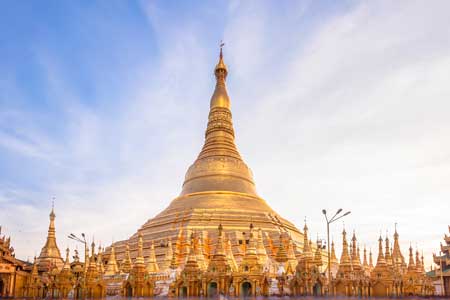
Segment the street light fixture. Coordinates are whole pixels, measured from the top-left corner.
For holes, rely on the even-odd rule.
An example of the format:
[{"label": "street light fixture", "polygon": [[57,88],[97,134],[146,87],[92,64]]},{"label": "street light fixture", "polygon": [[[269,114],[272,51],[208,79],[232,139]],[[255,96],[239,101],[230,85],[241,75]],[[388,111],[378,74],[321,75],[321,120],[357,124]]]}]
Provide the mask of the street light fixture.
[{"label": "street light fixture", "polygon": [[328,252],[327,250],[328,258],[328,269],[329,291],[328,291],[330,294],[331,280],[331,266],[330,255],[331,257],[330,250],[330,224],[350,214],[351,212],[352,211],[348,211],[341,215],[339,214],[344,210],[341,208],[339,208],[332,218],[328,219],[327,212],[324,208],[322,211],[327,223],[327,244]]},{"label": "street light fixture", "polygon": [[86,270],[87,263],[86,258],[88,254],[87,251],[87,243],[84,232],[83,234],[82,232],[81,235],[82,239],[75,235],[76,234],[70,233],[68,237],[68,238],[81,243],[84,244],[85,256],[85,268]]}]

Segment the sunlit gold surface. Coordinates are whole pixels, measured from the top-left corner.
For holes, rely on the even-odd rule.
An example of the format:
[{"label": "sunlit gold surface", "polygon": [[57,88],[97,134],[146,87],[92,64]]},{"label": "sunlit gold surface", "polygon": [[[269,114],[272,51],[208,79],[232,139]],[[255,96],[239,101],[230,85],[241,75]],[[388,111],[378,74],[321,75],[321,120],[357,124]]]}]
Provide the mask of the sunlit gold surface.
[{"label": "sunlit gold surface", "polygon": [[[173,200],[168,207],[155,217],[147,221],[130,239],[116,243],[104,253],[100,246],[95,254],[95,243],[91,243],[91,251],[86,250],[84,262],[80,262],[78,252],[74,250],[73,263],[69,262],[70,250],[66,249],[66,260],[62,259],[56,243],[55,216],[52,208],[47,240],[38,259],[32,264],[15,259],[9,238],[0,237],[0,297],[9,296],[17,297],[65,299],[72,295],[74,299],[90,299],[101,298],[107,295],[145,298],[154,296],[165,297],[216,297],[221,294],[227,297],[295,296],[324,295],[362,297],[399,297],[407,295],[433,295],[434,285],[425,274],[424,260],[416,249],[415,260],[411,246],[407,265],[401,252],[397,230],[394,235],[394,246],[392,250],[387,236],[384,241],[380,236],[378,259],[373,267],[371,251],[368,262],[365,248],[362,264],[355,231],[349,245],[345,229],[342,236],[342,255],[338,263],[333,244],[331,251],[332,277],[327,277],[325,256],[318,240],[315,245],[308,237],[308,228],[305,223],[302,233],[292,224],[279,216],[257,195],[251,172],[242,159],[235,145],[229,98],[225,86],[227,71],[221,50],[219,61],[215,69],[217,84],[211,100],[209,116],[204,145],[199,155],[187,172],[180,196]],[[442,265],[442,258],[448,259],[450,237],[445,236],[446,246],[440,245],[446,256],[433,257],[441,263],[441,271],[449,264]]]},{"label": "sunlit gold surface", "polygon": [[45,243],[38,258],[37,259],[37,263],[39,270],[48,270],[52,265],[56,265],[59,269],[63,266],[64,262],[61,256],[60,251],[58,247],[56,242],[55,219],[56,216],[54,212],[53,207],[49,216],[50,217],[50,221],[47,238]]},{"label": "sunlit gold surface", "polygon": [[[167,208],[155,217],[147,221],[128,241],[131,251],[131,257],[135,258],[137,254],[137,241],[138,233],[142,234],[144,242],[145,258],[149,256],[151,243],[154,242],[157,261],[161,264],[165,254],[165,249],[161,249],[160,244],[165,242],[169,237],[174,242],[179,239],[180,233],[187,240],[190,232],[205,231],[205,235],[215,239],[217,225],[222,224],[226,235],[231,237],[234,252],[239,239],[243,238],[243,232],[247,232],[251,222],[279,244],[279,232],[288,232],[291,239],[299,246],[303,245],[303,238],[301,232],[291,223],[281,217],[257,194],[251,170],[242,159],[235,144],[235,135],[230,107],[230,100],[226,87],[226,79],[228,72],[221,50],[219,61],[214,70],[216,85],[210,101],[210,109],[206,131],[204,144],[197,158],[187,171],[180,196],[174,199]],[[116,243],[116,252],[118,260],[122,260],[125,252],[125,241]]]}]

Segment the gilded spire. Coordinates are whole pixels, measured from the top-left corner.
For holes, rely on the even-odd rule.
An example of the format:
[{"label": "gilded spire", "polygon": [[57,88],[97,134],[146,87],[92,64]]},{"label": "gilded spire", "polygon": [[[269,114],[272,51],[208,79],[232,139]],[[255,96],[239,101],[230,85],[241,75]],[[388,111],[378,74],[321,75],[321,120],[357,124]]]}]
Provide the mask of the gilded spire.
[{"label": "gilded spire", "polygon": [[218,237],[216,246],[214,254],[215,255],[225,256],[225,253],[223,241],[223,229],[222,224],[219,224],[218,229]]},{"label": "gilded spire", "polygon": [[416,270],[415,261],[414,263],[413,249],[411,245],[410,244],[409,253],[409,259],[408,270],[409,272],[414,271]]},{"label": "gilded spire", "polygon": [[131,271],[132,265],[130,253],[130,248],[128,243],[127,242],[126,247],[125,256],[123,260],[122,259],[121,268],[121,272],[124,273],[128,273]]},{"label": "gilded spire", "polygon": [[225,273],[230,271],[230,267],[227,256],[226,256],[224,244],[223,239],[223,228],[221,224],[219,224],[218,228],[218,232],[217,241],[213,255],[208,266],[208,270],[211,272],[221,272]]},{"label": "gilded spire", "polygon": [[316,265],[316,266],[321,267],[323,265],[322,258],[322,251],[320,247],[319,246],[319,242],[317,239],[317,245],[318,245],[316,249],[316,251],[314,257],[314,261]]},{"label": "gilded spire", "polygon": [[173,251],[171,239],[169,236],[167,243],[167,249],[165,255],[163,266],[162,270],[163,269],[165,272],[170,267],[173,254]]},{"label": "gilded spire", "polygon": [[94,240],[91,245],[91,255],[89,263],[89,266],[88,270],[92,268],[93,269],[97,270],[97,265],[95,259],[95,245]]},{"label": "gilded spire", "polygon": [[370,271],[370,267],[368,263],[367,257],[367,253],[366,248],[364,245],[363,254],[363,268],[366,273],[368,273]]},{"label": "gilded spire", "polygon": [[224,44],[222,42],[220,48],[219,61],[216,66],[214,71],[216,79],[216,87],[210,102],[210,108],[219,107],[230,109],[230,100],[226,90],[225,82],[227,77],[228,71],[223,59],[223,51],[222,49]]},{"label": "gilded spire", "polygon": [[390,245],[388,237],[386,235],[385,244],[385,258],[386,264],[390,267],[392,267],[393,266],[392,259],[390,251]]},{"label": "gilded spire", "polygon": [[284,263],[284,262],[288,261],[288,257],[287,252],[285,248],[285,245],[282,233],[280,233],[279,245],[278,250],[276,256],[276,261],[280,263]]},{"label": "gilded spire", "polygon": [[419,273],[423,272],[422,271],[422,265],[419,254],[419,252],[416,248],[416,271]]},{"label": "gilded spire", "polygon": [[251,171],[243,161],[237,149],[234,141],[235,137],[232,120],[232,115],[230,109],[230,100],[226,88],[225,82],[228,72],[227,68],[224,62],[222,48],[219,57],[219,61],[215,68],[216,86],[210,102],[210,109],[205,137],[205,143],[196,161],[191,165],[186,174],[181,195],[185,195],[198,192],[215,191],[225,191],[246,193],[257,197]]},{"label": "gilded spire", "polygon": [[374,265],[373,264],[373,258],[371,249],[370,248],[369,255],[369,268],[370,270],[373,269]]},{"label": "gilded spire", "polygon": [[184,267],[183,272],[193,274],[198,274],[200,270],[195,252],[196,252],[196,246],[194,234],[192,233],[190,238],[191,242],[191,247],[187,250],[189,250],[189,254],[188,254],[186,263]]},{"label": "gilded spire", "polygon": [[144,265],[145,263],[144,264],[143,247],[143,243],[142,234],[143,233],[139,232],[138,237],[138,252],[137,256],[135,260],[135,264],[138,265]]},{"label": "gilded spire", "polygon": [[89,257],[89,248],[86,243],[85,248],[85,253],[84,266],[83,270],[86,275],[88,269],[90,260]]},{"label": "gilded spire", "polygon": [[347,277],[353,270],[351,259],[351,257],[349,254],[349,247],[347,241],[345,228],[344,227],[342,234],[342,252],[338,269],[337,274],[341,274],[337,276],[343,276]]},{"label": "gilded spire", "polygon": [[97,266],[98,270],[102,275],[105,272],[105,268],[103,262],[103,253],[102,248],[99,244],[98,250],[97,261]]},{"label": "gilded spire", "polygon": [[108,276],[115,275],[120,272],[119,271],[115,255],[115,248],[113,244],[111,247],[111,253],[108,260],[105,272],[105,275],[110,275]]},{"label": "gilded spire", "polygon": [[397,223],[395,223],[394,242],[394,244],[392,252],[392,258],[394,267],[398,269],[403,269],[403,271],[406,267],[406,265],[405,260],[400,248],[399,241],[399,235],[397,231]]},{"label": "gilded spire", "polygon": [[256,251],[261,264],[265,265],[264,264],[267,262],[268,256],[267,258],[267,253],[264,244],[263,237],[263,233],[261,229],[261,228],[258,229],[257,238],[257,249]]},{"label": "gilded spire", "polygon": [[421,260],[421,264],[422,270],[421,270],[423,274],[426,274],[425,268],[425,264],[424,260],[423,249],[422,251]]},{"label": "gilded spire", "polygon": [[35,255],[34,260],[31,274],[34,276],[38,276],[37,260]]},{"label": "gilded spire", "polygon": [[151,244],[149,257],[147,265],[147,273],[151,273],[150,274],[159,272],[159,267],[157,263],[154,246],[154,242],[152,240]]},{"label": "gilded spire", "polygon": [[338,263],[338,262],[335,251],[334,241],[332,241],[331,248],[331,263],[335,263],[334,264]]},{"label": "gilded spire", "polygon": [[345,228],[342,233],[343,237],[342,248],[342,253],[340,261],[340,265],[351,265],[350,254],[349,256],[348,249],[348,245],[346,237],[346,233]]},{"label": "gilded spire", "polygon": [[246,247],[246,251],[245,255],[255,255],[256,257],[256,242],[254,236],[253,228],[253,224],[250,224],[249,239],[249,244],[247,248]]},{"label": "gilded spire", "polygon": [[353,231],[352,242],[352,255],[351,259],[352,263],[354,269],[358,271],[361,270],[361,263],[359,254],[359,250],[357,246],[357,240],[355,231]]},{"label": "gilded spire", "polygon": [[177,246],[178,244],[176,243],[174,251],[173,250],[172,255],[170,263],[170,268],[173,269],[177,269],[179,265],[179,258],[178,260],[179,254],[178,248]]},{"label": "gilded spire", "polygon": [[199,268],[204,271],[205,270],[207,269],[207,264],[204,253],[204,247],[203,242],[202,233],[200,233],[197,238],[196,241],[197,245],[195,249],[197,258],[197,261],[199,265]]},{"label": "gilded spire", "polygon": [[383,240],[380,234],[379,241],[379,248],[377,262],[376,267],[382,266],[386,265],[386,262],[383,253],[383,243],[382,245]]},{"label": "gilded spire", "polygon": [[230,265],[232,271],[234,272],[238,270],[238,267],[232,251],[231,239],[228,239],[225,245],[226,247],[226,254],[228,262],[228,265]]},{"label": "gilded spire", "polygon": [[305,224],[303,229],[304,231],[303,251],[303,255],[304,259],[309,259],[313,256],[309,241],[308,234],[308,227],[305,220]]},{"label": "gilded spire", "polygon": [[364,267],[368,267],[367,254],[366,248],[364,245],[363,254],[363,265]]},{"label": "gilded spire", "polygon": [[52,203],[52,208],[49,216],[49,220],[50,220],[46,242],[37,260],[38,267],[41,269],[45,269],[49,270],[51,265],[56,265],[57,269],[61,269],[64,264],[60,251],[57,245],[56,239],[55,220],[56,216],[54,210],[54,206]]},{"label": "gilded spire", "polygon": [[68,269],[70,272],[70,266],[69,255],[70,251],[68,247],[66,250],[66,258],[62,269],[67,271]]}]

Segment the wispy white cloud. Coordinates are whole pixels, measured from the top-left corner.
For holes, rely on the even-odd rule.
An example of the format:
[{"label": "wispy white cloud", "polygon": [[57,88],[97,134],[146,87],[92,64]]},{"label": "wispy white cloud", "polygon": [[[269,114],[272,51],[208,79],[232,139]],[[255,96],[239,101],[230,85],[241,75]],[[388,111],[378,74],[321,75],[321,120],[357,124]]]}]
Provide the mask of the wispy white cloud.
[{"label": "wispy white cloud", "polygon": [[[268,34],[271,30],[252,29],[258,24],[269,24],[258,13],[228,25],[229,39],[241,41],[254,36],[265,38],[246,46],[247,50],[230,47],[235,69],[245,68],[247,59],[240,54],[250,50],[262,58],[274,48],[279,49],[277,58],[256,63],[245,73],[258,75],[248,78],[239,78],[238,86],[233,85],[232,96],[239,102],[238,138],[241,149],[254,171],[260,193],[282,214],[299,224],[304,215],[310,215],[312,232],[323,232],[320,208],[349,208],[354,212],[347,221],[347,228],[356,228],[363,242],[374,247],[380,230],[393,229],[393,222],[399,222],[405,247],[410,240],[417,241],[429,257],[431,249],[437,245],[446,224],[445,216],[435,209],[443,206],[450,191],[440,183],[449,179],[448,151],[450,147],[445,131],[450,125],[446,113],[450,108],[448,101],[450,90],[444,82],[449,76],[449,24],[444,12],[448,3],[440,2],[433,6],[420,2],[399,3],[385,2],[361,2],[342,14],[335,15],[310,30],[309,34],[299,36],[297,26],[283,26],[283,31],[275,35]],[[340,225],[332,234],[339,240]]]}]

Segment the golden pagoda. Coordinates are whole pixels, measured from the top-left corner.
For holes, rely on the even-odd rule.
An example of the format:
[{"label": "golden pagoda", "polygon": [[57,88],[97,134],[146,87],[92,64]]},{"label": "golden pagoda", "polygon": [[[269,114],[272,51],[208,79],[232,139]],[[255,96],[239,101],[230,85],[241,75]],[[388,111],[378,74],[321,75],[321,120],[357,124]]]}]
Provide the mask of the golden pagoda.
[{"label": "golden pagoda", "polygon": [[[235,134],[232,121],[231,102],[226,87],[226,79],[228,74],[221,48],[218,62],[214,70],[216,85],[210,101],[210,109],[203,148],[195,161],[187,171],[180,195],[171,202],[169,206],[153,218],[149,219],[129,240],[115,243],[116,256],[119,261],[128,261],[126,244],[130,246],[131,259],[136,258],[139,233],[142,235],[145,247],[145,253],[151,253],[150,246],[154,243],[157,262],[164,269],[168,267],[167,256],[167,240],[172,240],[173,253],[172,266],[181,266],[185,264],[188,258],[191,232],[196,232],[204,236],[205,249],[214,245],[217,238],[217,227],[222,224],[224,236],[231,239],[231,245],[240,245],[244,248],[249,238],[241,233],[248,232],[250,222],[278,245],[280,232],[286,232],[293,245],[303,247],[303,237],[301,232],[291,223],[280,216],[257,194],[251,170],[246,164],[239,153],[235,144]],[[238,262],[245,256],[245,251],[239,247],[232,247],[234,256]],[[261,244],[259,244],[259,258],[262,253]],[[254,231],[254,239],[260,234]],[[204,255],[213,255],[211,251]]]},{"label": "golden pagoda", "polygon": [[[24,296],[26,285],[30,274],[24,270],[30,267],[30,263],[20,260],[15,257],[14,249],[11,244],[11,237],[2,236],[2,226],[0,226],[0,299],[14,297],[20,298]],[[36,264],[34,264],[35,272],[37,274]]]},{"label": "golden pagoda", "polygon": [[56,241],[56,237],[55,220],[56,216],[54,212],[54,208],[52,204],[52,209],[49,216],[50,220],[46,242],[42,249],[38,258],[37,259],[37,266],[40,271],[47,271],[56,266],[59,270],[64,266],[64,261],[62,257]]}]

